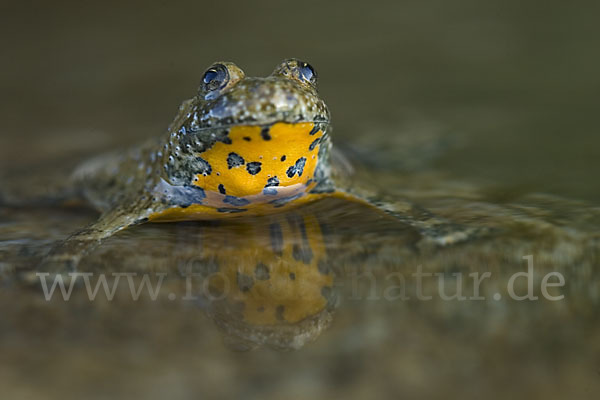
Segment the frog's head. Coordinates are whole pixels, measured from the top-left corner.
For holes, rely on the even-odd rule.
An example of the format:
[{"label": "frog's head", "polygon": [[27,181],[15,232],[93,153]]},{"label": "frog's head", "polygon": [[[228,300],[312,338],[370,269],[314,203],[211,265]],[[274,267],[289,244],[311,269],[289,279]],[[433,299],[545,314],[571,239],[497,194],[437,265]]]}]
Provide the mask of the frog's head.
[{"label": "frog's head", "polygon": [[270,76],[260,78],[246,77],[242,70],[231,62],[217,62],[205,71],[197,96],[183,104],[177,117],[170,128],[171,136],[166,146],[168,159],[165,165],[168,181],[172,185],[198,187],[202,189],[202,204],[226,212],[240,212],[256,206],[278,207],[308,192],[323,182],[328,174],[328,157],[329,141],[327,130],[329,123],[329,111],[317,91],[317,72],[307,63],[292,58],[278,65]]},{"label": "frog's head", "polygon": [[289,59],[280,64],[269,77],[262,78],[246,77],[243,71],[231,62],[218,62],[209,67],[203,76],[194,110],[197,115],[197,128],[244,126],[259,126],[272,125],[279,122],[292,123],[326,123],[330,120],[327,107],[317,92],[317,73],[308,63],[293,59]]}]

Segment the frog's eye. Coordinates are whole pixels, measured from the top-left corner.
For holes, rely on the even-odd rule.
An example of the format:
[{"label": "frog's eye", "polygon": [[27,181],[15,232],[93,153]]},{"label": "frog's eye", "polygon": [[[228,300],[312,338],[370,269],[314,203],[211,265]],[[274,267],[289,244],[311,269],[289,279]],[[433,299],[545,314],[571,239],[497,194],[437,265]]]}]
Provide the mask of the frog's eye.
[{"label": "frog's eye", "polygon": [[314,69],[311,65],[305,62],[299,62],[299,74],[302,79],[311,84],[316,84],[317,75],[315,70]]},{"label": "frog's eye", "polygon": [[314,68],[306,62],[295,59],[287,59],[274,70],[273,75],[281,76],[298,81],[303,84],[308,85],[315,88],[317,84],[317,74]]},{"label": "frog's eye", "polygon": [[229,74],[227,69],[224,65],[220,64],[215,64],[206,71],[203,76],[202,81],[203,89],[207,92],[209,92],[220,89],[226,86],[229,79]]},{"label": "frog's eye", "polygon": [[244,72],[231,62],[220,62],[214,64],[206,70],[202,78],[202,82],[200,86],[199,93],[206,99],[214,99],[221,93],[234,85],[244,77]]}]

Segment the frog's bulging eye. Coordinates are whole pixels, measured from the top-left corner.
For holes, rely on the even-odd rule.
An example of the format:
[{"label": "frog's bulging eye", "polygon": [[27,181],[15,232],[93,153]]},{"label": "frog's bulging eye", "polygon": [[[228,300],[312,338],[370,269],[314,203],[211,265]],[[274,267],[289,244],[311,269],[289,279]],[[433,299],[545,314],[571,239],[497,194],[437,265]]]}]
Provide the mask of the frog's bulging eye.
[{"label": "frog's bulging eye", "polygon": [[218,71],[211,69],[206,72],[204,76],[203,81],[206,84],[208,84],[216,79],[218,75]]},{"label": "frog's bulging eye", "polygon": [[304,80],[311,84],[315,84],[316,83],[316,79],[317,77],[316,72],[313,67],[309,64],[305,62],[299,62],[299,69],[300,77]]},{"label": "frog's bulging eye", "polygon": [[281,76],[298,81],[303,84],[316,88],[317,84],[317,74],[314,68],[306,62],[295,59],[287,59],[282,62],[274,71],[272,75]]},{"label": "frog's bulging eye", "polygon": [[199,94],[207,100],[213,100],[244,78],[244,72],[232,62],[219,62],[214,64],[204,72],[199,90]]},{"label": "frog's bulging eye", "polygon": [[224,65],[220,64],[216,64],[207,70],[204,75],[202,80],[203,84],[203,87],[206,92],[210,92],[215,90],[220,89],[226,86],[229,80],[229,74],[227,69]]}]

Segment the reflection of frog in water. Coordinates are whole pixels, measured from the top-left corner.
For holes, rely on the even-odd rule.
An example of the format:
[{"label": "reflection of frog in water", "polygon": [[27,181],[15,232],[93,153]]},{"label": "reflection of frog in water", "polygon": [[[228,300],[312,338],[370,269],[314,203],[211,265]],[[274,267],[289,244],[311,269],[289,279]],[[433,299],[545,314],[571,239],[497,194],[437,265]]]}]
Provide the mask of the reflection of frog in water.
[{"label": "reflection of frog in water", "polygon": [[307,63],[292,59],[284,61],[267,78],[249,78],[233,63],[216,63],[205,72],[198,94],[181,105],[179,113],[169,128],[167,136],[157,141],[152,141],[132,150],[102,157],[84,164],[74,173],[72,186],[88,201],[103,213],[98,221],[71,236],[53,248],[40,267],[41,271],[60,273],[75,270],[83,255],[104,239],[127,227],[149,221],[161,221],[219,219],[230,217],[266,215],[326,197],[336,197],[355,202],[375,205],[421,232],[425,240],[442,245],[464,239],[470,232],[438,218],[413,205],[399,202],[387,203],[372,201],[372,196],[356,187],[344,173],[343,162],[337,162],[340,157],[330,152],[329,125],[329,111],[316,91],[317,73]]},{"label": "reflection of frog in water", "polygon": [[[317,338],[331,323],[338,290],[343,283],[338,279],[353,273],[345,268],[362,264],[360,253],[377,254],[378,243],[371,242],[362,247],[355,242],[360,234],[350,216],[361,215],[362,228],[393,234],[395,244],[403,248],[397,252],[406,258],[415,255],[414,245],[420,236],[415,230],[392,220],[382,222],[379,214],[363,206],[345,202],[341,199],[329,199],[285,212],[256,217],[238,218],[199,224],[179,224],[170,226],[177,234],[171,235],[172,249],[167,241],[152,246],[159,256],[151,256],[158,264],[173,265],[175,260],[184,282],[178,287],[186,293],[176,297],[200,302],[224,334],[229,345],[238,350],[247,350],[259,345],[265,345],[279,350],[296,349]],[[126,264],[140,264],[135,258]],[[165,262],[159,261],[164,253]]]},{"label": "reflection of frog in water", "polygon": [[[200,242],[183,272],[191,293],[200,294],[205,301],[208,313],[229,338],[229,343],[241,350],[260,344],[265,344],[279,349],[298,348],[319,335],[329,324],[334,303],[333,276],[327,256],[327,242],[328,228],[319,221],[318,216],[300,209],[284,214],[277,214],[256,218],[231,220],[221,224],[204,226]],[[183,246],[188,252],[190,246]]]}]

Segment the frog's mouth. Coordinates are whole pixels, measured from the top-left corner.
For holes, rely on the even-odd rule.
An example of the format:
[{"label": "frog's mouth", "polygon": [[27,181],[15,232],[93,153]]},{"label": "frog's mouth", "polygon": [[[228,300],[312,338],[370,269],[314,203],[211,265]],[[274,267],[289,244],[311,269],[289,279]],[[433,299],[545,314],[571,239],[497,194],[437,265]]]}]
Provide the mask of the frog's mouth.
[{"label": "frog's mouth", "polygon": [[203,189],[206,195],[203,204],[217,208],[228,207],[247,207],[253,204],[270,203],[277,204],[278,200],[300,195],[315,185],[314,174],[319,158],[319,149],[325,138],[324,125],[312,122],[302,122],[296,123],[278,122],[271,125],[237,125],[229,128],[228,140],[216,142],[212,147],[201,154],[202,159],[211,166],[210,173],[204,172],[195,176],[193,184]]}]

